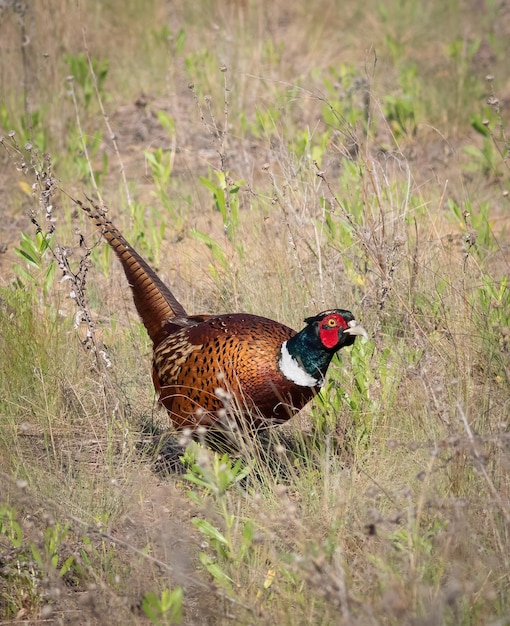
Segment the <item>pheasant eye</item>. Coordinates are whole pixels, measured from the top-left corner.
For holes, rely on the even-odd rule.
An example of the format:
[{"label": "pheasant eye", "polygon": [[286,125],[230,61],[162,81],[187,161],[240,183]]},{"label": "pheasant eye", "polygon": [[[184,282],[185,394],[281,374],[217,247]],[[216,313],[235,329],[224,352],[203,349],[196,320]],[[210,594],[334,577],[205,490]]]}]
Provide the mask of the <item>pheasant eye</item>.
[{"label": "pheasant eye", "polygon": [[336,327],[337,323],[335,319],[333,318],[331,318],[327,320],[327,325],[331,328]]}]

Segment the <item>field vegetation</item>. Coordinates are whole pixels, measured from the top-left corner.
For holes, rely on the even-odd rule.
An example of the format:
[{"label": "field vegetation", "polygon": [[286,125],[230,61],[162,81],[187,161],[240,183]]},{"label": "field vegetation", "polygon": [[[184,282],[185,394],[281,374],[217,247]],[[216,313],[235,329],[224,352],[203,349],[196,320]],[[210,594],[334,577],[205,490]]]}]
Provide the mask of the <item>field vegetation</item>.
[{"label": "field vegetation", "polygon": [[[510,623],[510,240],[508,229],[510,177],[510,10],[503,0],[410,1],[282,0],[67,1],[7,2],[0,4],[0,623],[5,624],[133,624],[502,625]],[[335,359],[322,395],[287,424],[268,435],[269,459],[255,440],[230,454],[215,453],[172,432],[167,415],[156,404],[150,375],[151,346],[118,263],[72,198],[108,206],[110,217],[192,313],[250,311],[300,328],[303,318],[330,307],[350,308],[370,334]]]}]

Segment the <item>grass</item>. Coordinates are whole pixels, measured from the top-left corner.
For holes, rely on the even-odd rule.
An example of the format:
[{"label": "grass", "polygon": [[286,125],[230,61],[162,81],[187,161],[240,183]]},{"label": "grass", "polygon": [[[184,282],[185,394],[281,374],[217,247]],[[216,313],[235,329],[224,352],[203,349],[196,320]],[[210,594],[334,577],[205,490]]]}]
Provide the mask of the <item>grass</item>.
[{"label": "grass", "polygon": [[[63,13],[59,3],[5,6],[0,25],[0,124],[2,171],[0,254],[0,612],[2,623],[90,623],[135,624],[505,624],[510,607],[509,398],[510,306],[508,240],[508,74],[506,52],[509,28],[501,6],[410,2],[386,8],[379,3],[273,3],[271,7],[249,1],[185,3],[100,3],[90,0]],[[114,222],[151,263],[189,312],[250,311],[299,327],[304,317],[334,305],[352,309],[371,335],[335,360],[321,396],[289,423],[270,432],[271,464],[256,446],[247,445],[241,459],[190,444],[182,451],[183,473],[161,472],[166,443],[154,459],[154,434],[169,427],[166,415],[156,407],[150,376],[150,346],[117,263],[70,201],[87,193],[107,205]]]}]

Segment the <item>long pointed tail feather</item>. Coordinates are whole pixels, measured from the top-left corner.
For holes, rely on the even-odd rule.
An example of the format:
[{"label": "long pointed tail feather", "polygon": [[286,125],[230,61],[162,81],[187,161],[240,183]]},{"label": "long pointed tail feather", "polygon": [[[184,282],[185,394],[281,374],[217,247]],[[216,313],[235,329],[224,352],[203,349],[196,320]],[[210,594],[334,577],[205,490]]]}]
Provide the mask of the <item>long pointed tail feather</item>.
[{"label": "long pointed tail feather", "polygon": [[91,206],[87,206],[78,200],[74,200],[88,215],[95,223],[119,259],[132,290],[135,305],[139,315],[153,342],[157,343],[163,324],[170,318],[187,316],[186,312],[167,287],[147,263],[129,244],[121,233],[106,216],[104,211],[91,202]]}]

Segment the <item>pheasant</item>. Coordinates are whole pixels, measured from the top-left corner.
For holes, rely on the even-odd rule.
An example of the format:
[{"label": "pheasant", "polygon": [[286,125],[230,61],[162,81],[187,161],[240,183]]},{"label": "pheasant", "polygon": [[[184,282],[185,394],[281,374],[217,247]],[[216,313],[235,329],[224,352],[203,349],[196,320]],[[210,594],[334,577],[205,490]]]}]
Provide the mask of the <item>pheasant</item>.
[{"label": "pheasant", "polygon": [[349,310],[331,309],[304,320],[306,326],[299,332],[273,320],[247,313],[235,313],[215,315],[188,315],[183,307],[144,259],[135,251],[107,217],[104,210],[75,201],[96,224],[120,261],[130,285],[137,311],[153,343],[153,382],[161,404],[165,407],[177,429],[190,428],[195,433],[200,425],[207,430],[226,430],[239,420],[258,428],[286,421],[301,409],[320,391],[333,355],[342,348],[353,344],[356,337],[367,333]]}]

